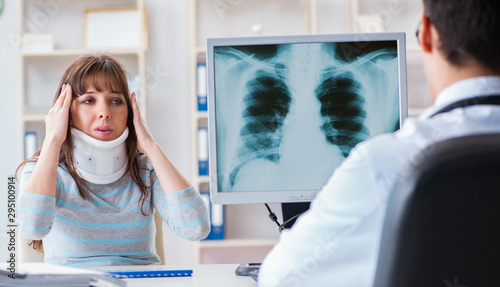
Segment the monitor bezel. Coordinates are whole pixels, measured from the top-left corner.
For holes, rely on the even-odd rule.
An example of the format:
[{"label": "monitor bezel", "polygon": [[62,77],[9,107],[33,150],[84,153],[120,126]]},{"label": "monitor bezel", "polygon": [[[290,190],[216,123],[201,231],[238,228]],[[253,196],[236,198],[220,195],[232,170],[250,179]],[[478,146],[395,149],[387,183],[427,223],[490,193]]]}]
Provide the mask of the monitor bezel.
[{"label": "monitor bezel", "polygon": [[218,192],[217,149],[216,120],[215,100],[214,61],[214,48],[220,46],[270,45],[289,44],[331,42],[353,42],[380,41],[397,41],[398,73],[399,82],[400,126],[408,116],[407,91],[406,56],[405,32],[395,32],[393,33],[362,33],[340,34],[303,35],[283,36],[234,37],[230,38],[207,38],[207,51],[206,56],[208,87],[207,91],[208,105],[209,153],[209,177],[210,197],[213,203],[218,204],[242,204],[307,202],[312,201],[319,190],[271,191]]}]

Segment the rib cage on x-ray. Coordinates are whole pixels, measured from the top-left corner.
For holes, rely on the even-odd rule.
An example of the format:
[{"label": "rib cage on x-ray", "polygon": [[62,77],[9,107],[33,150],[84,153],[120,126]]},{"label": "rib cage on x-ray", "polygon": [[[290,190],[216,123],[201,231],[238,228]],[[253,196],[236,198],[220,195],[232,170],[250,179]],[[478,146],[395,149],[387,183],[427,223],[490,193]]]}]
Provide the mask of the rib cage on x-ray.
[{"label": "rib cage on x-ray", "polygon": [[[276,163],[279,162],[280,156],[279,148],[283,135],[283,124],[288,113],[291,103],[291,95],[286,83],[285,72],[285,66],[277,63],[271,71],[267,71],[260,69],[256,71],[253,79],[249,80],[245,85],[249,93],[244,96],[243,101],[245,108],[242,113],[242,117],[245,123],[240,132],[241,143],[237,151],[240,161],[237,165],[241,165],[255,158],[264,158]],[[239,170],[239,166],[237,166],[231,171],[230,178],[232,184],[235,177]]]},{"label": "rib cage on x-ray", "polygon": [[327,141],[338,146],[344,156],[347,157],[351,149],[360,142],[366,139],[369,133],[364,123],[366,116],[366,112],[364,108],[365,99],[362,95],[363,86],[356,79],[350,71],[338,74],[335,68],[330,68],[323,72],[322,77],[322,81],[315,91],[316,95],[321,103],[320,115],[324,118],[324,122],[321,128],[324,132]]},{"label": "rib cage on x-ray", "polygon": [[[391,130],[384,130],[366,121],[370,114],[383,113],[376,99],[369,100],[366,94],[388,93],[397,92],[397,82],[386,74],[397,70],[394,50],[383,49],[363,55],[348,63],[335,58],[332,47],[321,44],[304,44],[300,45],[278,45],[277,51],[270,57],[264,58],[247,50],[227,47],[217,50],[216,73],[222,73],[220,82],[216,83],[217,96],[226,95],[228,102],[233,102],[233,107],[242,111],[231,111],[236,115],[231,122],[226,121],[221,124],[226,126],[224,135],[230,137],[218,150],[219,166],[221,160],[228,163],[224,166],[224,171],[219,170],[219,183],[224,191],[231,191],[241,175],[240,170],[249,162],[260,158],[279,166],[283,154],[284,136],[295,127],[288,123],[290,115],[294,111],[303,107],[305,103],[310,102],[310,116],[301,118],[303,122],[318,117],[318,124],[309,128],[320,130],[323,136],[322,140],[331,146],[332,151],[336,151],[338,158],[345,158],[356,144],[366,139],[371,135]],[[394,127],[399,116],[389,109],[390,116]],[[304,177],[312,176],[318,170],[310,170]],[[295,137],[294,141],[306,141],[311,139]],[[377,79],[373,79],[375,70],[380,74]],[[380,69],[381,63],[386,63],[387,68]],[[319,106],[314,113],[315,105]],[[302,163],[297,162],[297,168]],[[332,163],[339,162],[332,159]]]}]

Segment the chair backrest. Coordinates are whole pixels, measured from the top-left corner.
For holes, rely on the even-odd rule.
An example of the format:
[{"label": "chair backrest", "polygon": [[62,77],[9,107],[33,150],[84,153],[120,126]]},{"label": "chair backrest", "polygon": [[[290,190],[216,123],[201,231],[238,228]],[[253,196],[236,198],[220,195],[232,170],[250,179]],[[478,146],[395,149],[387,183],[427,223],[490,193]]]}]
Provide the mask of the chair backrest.
[{"label": "chair backrest", "polygon": [[155,245],[156,251],[158,255],[160,258],[160,264],[165,264],[165,252],[164,248],[163,227],[163,221],[162,219],[156,211],[154,211],[154,217],[156,229],[155,241]]},{"label": "chair backrest", "polygon": [[18,253],[16,254],[18,257],[16,260],[21,263],[36,262],[44,262],[44,257],[43,252],[37,251],[32,248],[33,247],[28,245],[31,240],[28,240],[22,237],[18,234],[16,244]]},{"label": "chair backrest", "polygon": [[498,227],[500,220],[500,134],[484,134],[451,139],[436,143],[421,151],[409,161],[406,167],[402,170],[389,200],[385,218],[374,285],[378,287],[449,286],[490,286],[499,280],[497,275],[500,256],[500,233]]}]

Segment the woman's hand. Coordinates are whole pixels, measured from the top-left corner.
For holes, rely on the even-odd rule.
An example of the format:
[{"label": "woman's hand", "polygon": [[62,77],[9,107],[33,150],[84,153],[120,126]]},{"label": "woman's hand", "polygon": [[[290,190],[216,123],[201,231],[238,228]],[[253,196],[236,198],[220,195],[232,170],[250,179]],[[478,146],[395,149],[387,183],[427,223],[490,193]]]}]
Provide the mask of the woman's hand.
[{"label": "woman's hand", "polygon": [[138,147],[140,152],[144,153],[149,156],[151,149],[156,148],[156,143],[149,130],[146,123],[142,117],[139,109],[135,92],[130,95],[133,113],[133,122],[136,132],[138,143]]},{"label": "woman's hand", "polygon": [[70,109],[72,98],[72,87],[68,84],[63,84],[61,93],[56,101],[53,106],[45,117],[46,130],[46,134],[45,139],[61,146],[64,141],[65,141],[68,127],[68,122]]},{"label": "woman's hand", "polygon": [[24,188],[23,192],[33,193],[52,197],[56,197],[57,181],[57,169],[60,157],[61,146],[65,140],[67,132],[71,102],[72,102],[72,89],[70,85],[66,84],[62,86],[60,95],[45,117],[46,133],[42,148],[36,164],[30,177]]}]

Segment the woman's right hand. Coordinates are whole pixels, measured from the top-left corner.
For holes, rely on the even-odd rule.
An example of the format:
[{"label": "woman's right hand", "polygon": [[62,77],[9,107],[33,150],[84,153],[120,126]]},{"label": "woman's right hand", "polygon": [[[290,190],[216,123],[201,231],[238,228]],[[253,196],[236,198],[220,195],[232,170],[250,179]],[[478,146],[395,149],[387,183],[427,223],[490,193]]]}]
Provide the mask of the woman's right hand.
[{"label": "woman's right hand", "polygon": [[61,145],[65,141],[68,127],[68,122],[70,109],[72,98],[72,87],[68,84],[64,84],[62,87],[61,93],[56,101],[53,106],[45,117],[46,131],[45,139],[51,141],[56,144]]}]

